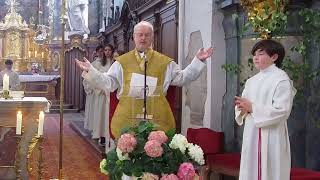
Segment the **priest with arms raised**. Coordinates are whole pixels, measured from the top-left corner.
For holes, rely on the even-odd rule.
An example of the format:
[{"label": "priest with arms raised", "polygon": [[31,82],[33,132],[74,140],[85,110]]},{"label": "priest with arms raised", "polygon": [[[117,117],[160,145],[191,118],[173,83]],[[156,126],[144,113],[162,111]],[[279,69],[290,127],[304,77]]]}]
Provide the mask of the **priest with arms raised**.
[{"label": "priest with arms raised", "polygon": [[290,180],[291,161],[290,150],[290,145],[287,124],[287,120],[290,114],[292,106],[293,98],[295,94],[295,89],[286,72],[280,69],[285,53],[283,46],[278,42],[271,40],[262,40],[255,45],[251,52],[253,56],[253,62],[255,66],[260,72],[246,81],[245,87],[241,97],[235,96],[235,120],[240,125],[245,123],[243,135],[239,180]]},{"label": "priest with arms raised", "polygon": [[[169,105],[165,97],[169,85],[182,86],[198,78],[205,66],[204,61],[213,54],[213,48],[204,49],[200,49],[191,63],[183,70],[181,70],[179,65],[175,63],[172,59],[156,51],[151,48],[153,41],[153,27],[149,22],[143,21],[135,25],[133,34],[135,46],[135,49],[117,58],[107,73],[100,73],[94,68],[90,64],[85,58],[84,62],[77,60],[77,65],[84,71],[83,76],[87,81],[98,87],[107,91],[113,91],[118,89],[117,96],[119,99],[119,103],[113,116],[111,123],[111,133],[115,138],[119,138],[122,128],[133,125],[138,121],[130,117],[130,111],[132,110],[133,98],[129,98],[130,81],[132,80],[132,76],[137,74],[144,75],[144,56],[147,60],[147,76],[157,78],[157,92],[160,92],[160,96],[155,99],[157,110],[153,112],[154,122],[159,125],[159,129],[166,131],[175,127],[175,120]],[[135,107],[136,111],[142,108]],[[140,114],[144,112],[136,112]]]}]

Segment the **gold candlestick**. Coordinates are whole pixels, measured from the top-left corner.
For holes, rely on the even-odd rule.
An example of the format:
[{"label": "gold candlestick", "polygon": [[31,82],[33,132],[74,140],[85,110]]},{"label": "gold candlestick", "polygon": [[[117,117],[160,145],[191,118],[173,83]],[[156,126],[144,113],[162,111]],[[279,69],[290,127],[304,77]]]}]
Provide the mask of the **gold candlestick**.
[{"label": "gold candlestick", "polygon": [[20,142],[21,144],[22,135],[16,135],[17,141],[17,147],[15,157],[15,166],[16,176],[16,180],[20,180],[21,178],[21,171],[22,173],[20,162],[21,164],[21,156],[20,154],[21,146]]},{"label": "gold candlestick", "polygon": [[37,137],[39,145],[38,146],[39,153],[38,164],[38,180],[41,180],[42,179],[43,171],[43,157],[42,152],[43,154],[42,150],[43,152],[43,139],[44,139],[42,135],[38,136],[40,137]]}]

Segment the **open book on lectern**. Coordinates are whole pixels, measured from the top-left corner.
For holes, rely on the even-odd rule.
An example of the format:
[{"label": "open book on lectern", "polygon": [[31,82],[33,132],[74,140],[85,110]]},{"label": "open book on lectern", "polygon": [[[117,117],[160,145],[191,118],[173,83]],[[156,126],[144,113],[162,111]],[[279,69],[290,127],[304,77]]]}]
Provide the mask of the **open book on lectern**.
[{"label": "open book on lectern", "polygon": [[[144,75],[136,73],[132,73],[131,79],[129,92],[128,96],[133,97],[139,98],[143,98],[144,96],[144,87],[145,79]],[[155,93],[157,85],[157,82],[158,78],[150,76],[148,76],[146,77],[147,91],[147,96],[152,96],[156,95]]]}]

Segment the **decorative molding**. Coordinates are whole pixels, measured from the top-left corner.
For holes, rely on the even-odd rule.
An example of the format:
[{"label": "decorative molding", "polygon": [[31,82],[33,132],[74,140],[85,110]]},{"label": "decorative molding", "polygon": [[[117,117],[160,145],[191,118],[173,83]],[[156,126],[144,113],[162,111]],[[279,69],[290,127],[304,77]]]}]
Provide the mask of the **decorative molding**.
[{"label": "decorative molding", "polygon": [[71,51],[72,49],[77,48],[84,52],[86,52],[86,48],[83,44],[82,42],[83,36],[84,35],[74,34],[69,36],[70,41],[70,45],[66,48],[65,52]]}]

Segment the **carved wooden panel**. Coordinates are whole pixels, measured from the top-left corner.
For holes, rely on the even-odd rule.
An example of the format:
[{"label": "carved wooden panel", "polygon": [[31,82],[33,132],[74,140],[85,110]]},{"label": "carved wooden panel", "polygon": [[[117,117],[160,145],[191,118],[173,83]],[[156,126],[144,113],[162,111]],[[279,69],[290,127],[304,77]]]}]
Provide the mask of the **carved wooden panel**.
[{"label": "carved wooden panel", "polygon": [[81,73],[80,69],[76,67],[75,60],[75,58],[80,59],[81,59],[85,56],[85,52],[81,50],[78,48],[74,48],[67,52],[66,51],[65,58],[65,96],[64,96],[66,105],[67,104],[72,104],[75,108],[82,109],[84,106],[84,90],[82,84],[82,80]]}]

